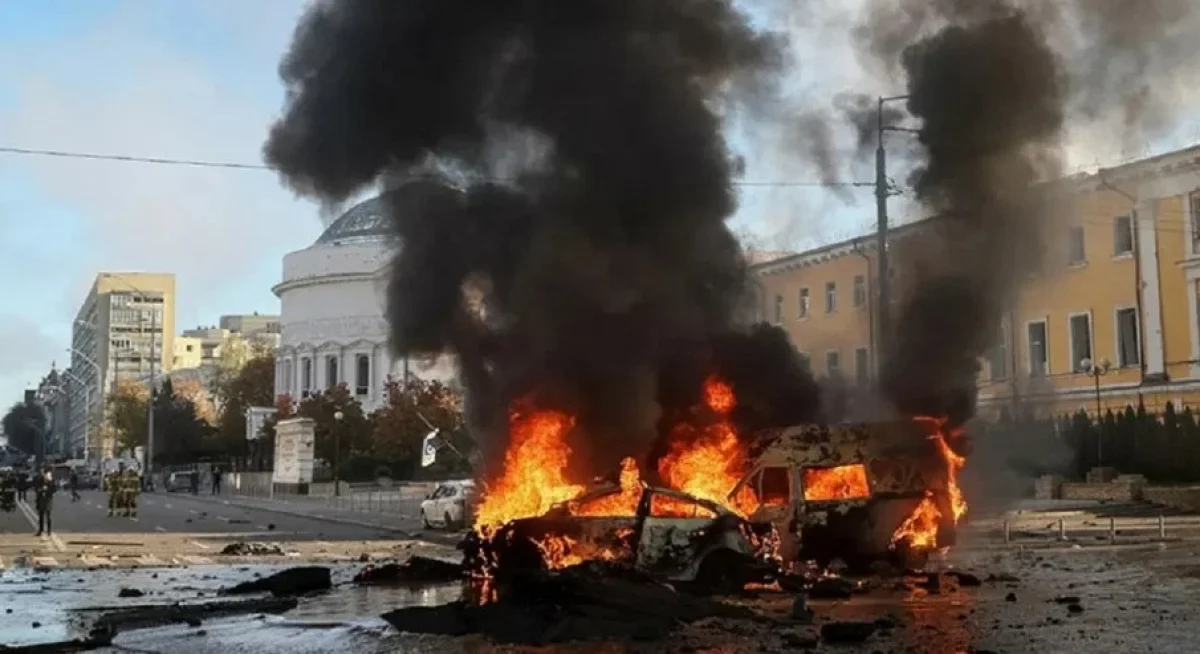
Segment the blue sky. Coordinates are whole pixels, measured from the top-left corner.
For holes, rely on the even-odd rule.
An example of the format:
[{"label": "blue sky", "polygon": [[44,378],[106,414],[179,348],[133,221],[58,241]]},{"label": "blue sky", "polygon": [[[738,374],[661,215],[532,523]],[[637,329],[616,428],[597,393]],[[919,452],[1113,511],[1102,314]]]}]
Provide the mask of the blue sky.
[{"label": "blue sky", "polygon": [[[270,288],[279,281],[282,255],[311,243],[323,229],[316,206],[294,198],[270,171],[219,170],[17,156],[0,153],[0,332],[0,405],[15,401],[48,370],[52,360],[65,361],[71,321],[97,270],[168,271],[177,274],[178,328],[214,323],[220,314],[279,310]],[[266,128],[281,108],[282,90],[275,72],[305,0],[8,0],[0,3],[0,146],[258,163]],[[858,68],[845,35],[863,0],[813,0],[812,4],[773,0],[743,0],[764,8],[756,17],[791,34],[798,65],[784,87],[823,106],[843,91],[894,94],[900,82],[874,79]],[[793,188],[745,188],[735,228],[753,232],[766,247],[808,247],[863,232],[872,226],[874,211],[869,189],[855,189],[850,204],[820,190]],[[816,171],[795,156],[794,145],[768,129],[735,140],[747,158],[746,178],[754,181],[815,180]],[[1075,161],[1113,160],[1115,155],[1093,154],[1087,143],[1112,144],[1102,133],[1096,138],[1083,137]],[[1193,120],[1180,142],[1200,139],[1200,121]],[[847,180],[870,178],[868,165],[845,172]]]}]

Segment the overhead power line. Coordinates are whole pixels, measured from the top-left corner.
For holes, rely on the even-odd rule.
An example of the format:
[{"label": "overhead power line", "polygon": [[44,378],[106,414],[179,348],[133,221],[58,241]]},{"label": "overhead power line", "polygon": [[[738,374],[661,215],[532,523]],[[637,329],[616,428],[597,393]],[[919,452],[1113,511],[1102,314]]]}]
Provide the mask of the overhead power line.
[{"label": "overhead power line", "polygon": [[[18,155],[119,162],[194,167],[251,170],[272,170],[268,165],[218,161],[185,159],[162,157],[148,157],[128,155],[11,147],[7,146],[0,146],[0,153]],[[741,187],[800,187],[823,188],[863,187],[873,186],[874,182],[832,182],[810,181],[735,181],[733,185]]]}]

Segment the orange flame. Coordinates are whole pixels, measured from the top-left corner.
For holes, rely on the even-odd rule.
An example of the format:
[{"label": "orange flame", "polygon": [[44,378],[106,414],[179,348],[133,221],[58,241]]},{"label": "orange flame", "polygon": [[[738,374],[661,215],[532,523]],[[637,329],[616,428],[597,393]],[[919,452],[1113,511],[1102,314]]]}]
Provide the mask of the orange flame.
[{"label": "orange flame", "polygon": [[592,517],[612,517],[631,516],[636,514],[642,491],[642,485],[639,470],[635,459],[628,457],[621,461],[621,470],[619,476],[619,491],[610,495],[600,497],[586,503],[570,505],[572,515]]},{"label": "orange flame", "polygon": [[851,464],[829,468],[806,468],[803,472],[804,497],[806,501],[822,501],[860,499],[870,496],[866,467],[862,464]]},{"label": "orange flame", "polygon": [[719,419],[698,433],[689,425],[679,425],[668,452],[658,463],[659,474],[667,485],[688,494],[727,506],[744,516],[749,515],[756,511],[759,505],[752,489],[745,487],[733,498],[727,497],[746,470],[747,462],[736,432],[728,419],[736,403],[734,392],[730,386],[716,377],[709,377],[704,384],[704,399],[707,406]]},{"label": "orange flame", "polygon": [[484,528],[493,528],[513,520],[543,515],[555,504],[567,501],[581,493],[585,487],[567,482],[565,472],[571,451],[566,442],[567,435],[574,426],[574,418],[555,411],[542,410],[526,414],[513,413],[510,420],[511,442],[506,452],[503,473],[485,492],[476,511],[476,526]]},{"label": "orange flame", "polygon": [[[958,483],[958,475],[966,461],[965,457],[957,454],[947,442],[947,436],[957,439],[962,437],[964,433],[960,427],[949,431],[946,426],[947,418],[918,416],[914,421],[932,426],[933,433],[929,438],[934,441],[946,466],[946,488],[955,527],[967,513],[968,505]],[[908,539],[911,547],[921,549],[930,549],[936,546],[938,526],[943,516],[931,494],[927,493],[926,497],[893,535],[891,542],[893,546],[903,540]]]}]

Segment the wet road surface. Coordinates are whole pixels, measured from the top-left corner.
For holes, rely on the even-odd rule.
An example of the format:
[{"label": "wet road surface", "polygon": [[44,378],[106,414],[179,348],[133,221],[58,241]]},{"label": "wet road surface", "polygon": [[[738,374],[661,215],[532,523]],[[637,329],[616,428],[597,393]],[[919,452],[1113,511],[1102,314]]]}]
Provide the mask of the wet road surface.
[{"label": "wet road surface", "polygon": [[287,515],[272,511],[240,507],[222,501],[179,494],[142,494],[137,518],[107,516],[107,496],[97,491],[82,492],[82,501],[72,503],[66,492],[55,497],[54,532],[50,537],[34,537],[37,521],[33,510],[23,502],[13,513],[0,513],[0,569],[24,566],[49,567],[89,567],[113,565],[161,565],[178,564],[199,565],[218,562],[218,553],[229,543],[248,540],[275,542],[304,559],[355,560],[365,553],[390,550],[395,541],[407,535],[405,528],[420,533],[415,524],[398,521],[395,529],[339,523],[314,517]]},{"label": "wet road surface", "polygon": [[[974,651],[1083,653],[1128,651],[1189,652],[1200,639],[1200,622],[1189,619],[1200,607],[1200,549],[1193,543],[1141,548],[1088,548],[952,555],[950,563],[980,575],[1011,574],[1017,581],[984,582],[980,587],[959,588],[950,583],[935,594],[925,590],[897,589],[897,580],[874,580],[875,589],[847,601],[812,601],[817,617],[815,625],[766,627],[712,620],[691,625],[665,643],[564,646],[541,651],[570,652],[731,652],[795,651],[797,638],[815,633],[823,622],[838,620],[892,621],[896,627],[878,632],[863,644],[836,646],[838,652],[911,652],[949,654]],[[198,628],[178,626],[120,634],[113,652],[135,650],[181,654],[249,652],[482,652],[523,650],[486,645],[480,638],[445,638],[398,634],[375,616],[397,606],[438,604],[455,599],[460,591],[455,585],[415,589],[359,588],[343,584],[325,596],[302,599],[299,608],[283,616],[253,616],[209,622]],[[211,598],[221,588],[280,568],[253,564],[238,566],[193,566],[185,569],[57,570],[39,573],[26,569],[7,570],[0,582],[0,611],[0,631],[8,644],[51,641],[71,635],[77,608]],[[747,602],[767,613],[787,614],[792,597],[766,594]],[[136,587],[151,593],[146,597],[126,601],[115,597],[120,587]],[[1075,612],[1053,599],[1066,595],[1076,596],[1082,611]],[[346,582],[357,566],[335,566],[335,581]]]}]

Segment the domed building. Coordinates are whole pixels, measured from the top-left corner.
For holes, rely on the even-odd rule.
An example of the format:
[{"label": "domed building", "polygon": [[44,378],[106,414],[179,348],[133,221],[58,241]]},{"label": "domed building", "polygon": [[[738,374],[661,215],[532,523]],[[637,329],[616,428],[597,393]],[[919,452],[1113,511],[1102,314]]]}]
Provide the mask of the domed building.
[{"label": "domed building", "polygon": [[388,379],[399,381],[406,377],[453,382],[455,371],[449,356],[433,362],[393,358],[388,345],[389,329],[384,316],[390,261],[398,244],[378,197],[355,205],[332,223],[311,247],[287,254],[283,261],[283,280],[271,290],[281,299],[281,336],[276,358],[275,395],[289,394],[296,403],[311,394],[344,382],[368,412],[386,404],[384,389]]}]

